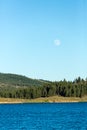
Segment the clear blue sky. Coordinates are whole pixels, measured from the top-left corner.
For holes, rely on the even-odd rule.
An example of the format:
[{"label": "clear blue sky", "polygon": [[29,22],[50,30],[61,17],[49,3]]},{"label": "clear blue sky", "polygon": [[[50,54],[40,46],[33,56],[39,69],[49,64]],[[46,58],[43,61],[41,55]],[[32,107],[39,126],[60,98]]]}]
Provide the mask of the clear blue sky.
[{"label": "clear blue sky", "polygon": [[87,0],[0,0],[0,72],[21,74],[32,78],[52,80],[62,80],[65,78],[68,80],[73,80],[80,75],[83,79],[87,77]]}]

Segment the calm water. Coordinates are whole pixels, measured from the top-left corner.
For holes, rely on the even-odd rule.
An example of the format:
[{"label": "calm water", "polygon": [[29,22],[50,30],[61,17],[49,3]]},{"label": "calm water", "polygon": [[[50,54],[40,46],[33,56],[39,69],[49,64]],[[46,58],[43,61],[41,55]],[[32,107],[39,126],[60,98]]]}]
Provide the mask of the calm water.
[{"label": "calm water", "polygon": [[44,103],[40,104],[39,103],[37,104],[6,104],[0,105],[0,130],[87,130],[87,103],[57,103],[49,104],[51,103],[42,104]]}]

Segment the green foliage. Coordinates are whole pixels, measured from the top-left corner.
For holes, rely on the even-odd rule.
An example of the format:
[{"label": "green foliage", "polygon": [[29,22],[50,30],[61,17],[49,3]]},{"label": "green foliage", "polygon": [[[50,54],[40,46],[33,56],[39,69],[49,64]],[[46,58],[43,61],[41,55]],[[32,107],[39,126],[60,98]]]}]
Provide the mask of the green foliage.
[{"label": "green foliage", "polygon": [[42,97],[47,97],[51,96],[58,95],[66,97],[82,97],[86,95],[87,95],[87,78],[86,80],[82,79],[79,77],[72,82],[66,81],[65,79],[62,81],[57,82],[53,82],[42,80],[36,80],[28,78],[24,76],[11,74],[4,74],[0,73],[0,97],[11,98],[17,98],[32,99]]}]

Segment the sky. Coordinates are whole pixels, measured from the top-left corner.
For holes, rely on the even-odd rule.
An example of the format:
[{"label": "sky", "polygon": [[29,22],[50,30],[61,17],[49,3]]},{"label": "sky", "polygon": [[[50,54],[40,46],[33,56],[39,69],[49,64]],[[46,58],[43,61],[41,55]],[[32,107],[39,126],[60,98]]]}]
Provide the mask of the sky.
[{"label": "sky", "polygon": [[5,73],[11,73],[24,75],[31,78],[38,79],[42,79],[56,81],[63,80],[64,78],[67,80],[73,80],[79,76],[83,78],[87,78],[87,0],[0,0],[0,72]]}]

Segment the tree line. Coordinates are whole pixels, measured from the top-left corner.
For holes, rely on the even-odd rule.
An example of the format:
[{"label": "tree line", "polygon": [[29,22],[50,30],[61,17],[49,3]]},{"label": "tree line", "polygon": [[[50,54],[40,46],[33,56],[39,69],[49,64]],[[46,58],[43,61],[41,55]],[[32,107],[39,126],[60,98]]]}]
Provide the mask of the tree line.
[{"label": "tree line", "polygon": [[56,95],[66,97],[82,97],[86,95],[87,95],[87,79],[84,79],[86,80],[80,78],[79,76],[78,78],[73,81],[67,81],[64,79],[63,81],[55,82],[51,82],[45,83],[40,86],[29,86],[31,87],[27,86],[29,87],[26,86],[22,87],[24,86],[20,87],[21,86],[17,87],[10,87],[12,86],[8,87],[10,86],[6,87],[0,87],[0,97],[11,98],[17,98],[32,99],[42,97],[47,97]]}]

